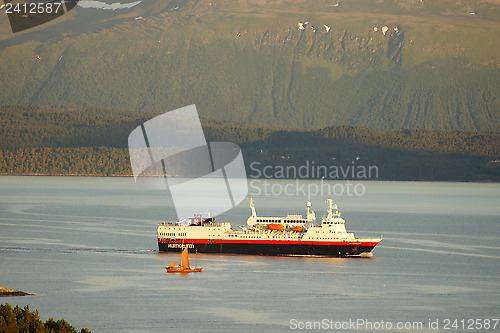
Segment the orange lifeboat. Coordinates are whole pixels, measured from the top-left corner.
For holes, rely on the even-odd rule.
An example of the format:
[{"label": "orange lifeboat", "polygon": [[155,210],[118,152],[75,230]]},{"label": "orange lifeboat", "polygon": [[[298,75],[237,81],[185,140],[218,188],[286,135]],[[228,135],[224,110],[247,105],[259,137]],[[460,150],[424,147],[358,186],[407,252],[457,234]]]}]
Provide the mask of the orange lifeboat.
[{"label": "orange lifeboat", "polygon": [[300,232],[304,230],[304,227],[302,226],[297,226],[295,227],[290,230],[295,231],[296,231]]},{"label": "orange lifeboat", "polygon": [[268,230],[276,230],[281,231],[285,230],[285,226],[281,224],[269,224],[268,226]]}]

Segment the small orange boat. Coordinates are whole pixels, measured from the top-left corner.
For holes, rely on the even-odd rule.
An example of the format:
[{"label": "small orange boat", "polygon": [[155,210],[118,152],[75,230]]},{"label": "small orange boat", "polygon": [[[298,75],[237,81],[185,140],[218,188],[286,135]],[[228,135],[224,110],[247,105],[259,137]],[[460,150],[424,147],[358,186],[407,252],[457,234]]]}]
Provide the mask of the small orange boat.
[{"label": "small orange boat", "polygon": [[189,264],[188,254],[188,250],[185,246],[182,250],[180,265],[175,265],[178,263],[176,262],[172,262],[166,267],[166,271],[169,273],[182,273],[197,272],[201,272],[203,268],[191,268]]}]

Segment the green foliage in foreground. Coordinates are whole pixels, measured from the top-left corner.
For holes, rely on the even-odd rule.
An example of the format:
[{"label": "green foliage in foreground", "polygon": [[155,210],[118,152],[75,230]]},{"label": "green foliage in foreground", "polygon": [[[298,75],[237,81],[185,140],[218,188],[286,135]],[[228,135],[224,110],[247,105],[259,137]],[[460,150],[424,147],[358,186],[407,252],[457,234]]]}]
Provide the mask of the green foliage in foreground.
[{"label": "green foliage in foreground", "polygon": [[[45,323],[41,321],[37,310],[31,311],[28,305],[23,308],[17,306],[13,308],[10,304],[0,304],[0,332],[5,333],[17,333],[21,332],[26,333],[77,333],[76,329],[63,319],[57,320],[57,321],[53,318],[49,318]],[[84,328],[79,331],[81,333],[92,333],[88,328]]]}]

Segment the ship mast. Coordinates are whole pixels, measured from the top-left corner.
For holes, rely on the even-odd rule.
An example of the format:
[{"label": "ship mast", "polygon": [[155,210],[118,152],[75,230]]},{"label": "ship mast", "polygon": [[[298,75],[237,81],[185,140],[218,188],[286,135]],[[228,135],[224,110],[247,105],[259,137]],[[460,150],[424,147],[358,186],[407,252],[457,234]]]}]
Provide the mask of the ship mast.
[{"label": "ship mast", "polygon": [[253,198],[248,198],[250,207],[251,209],[251,217],[257,217],[257,216],[254,204]]},{"label": "ship mast", "polygon": [[[328,211],[327,219],[335,218],[336,217],[340,217],[341,213],[338,210],[338,206],[337,204],[333,204],[333,199],[329,198],[326,202],[329,204]],[[333,212],[334,208],[335,210],[335,215]]]}]

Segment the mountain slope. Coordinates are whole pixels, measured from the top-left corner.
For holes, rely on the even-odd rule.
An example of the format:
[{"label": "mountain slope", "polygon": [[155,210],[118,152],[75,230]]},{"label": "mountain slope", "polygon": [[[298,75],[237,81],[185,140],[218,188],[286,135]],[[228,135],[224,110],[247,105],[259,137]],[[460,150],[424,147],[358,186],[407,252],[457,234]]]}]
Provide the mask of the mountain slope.
[{"label": "mountain slope", "polygon": [[431,4],[408,0],[365,1],[355,0],[336,3],[329,1],[179,1],[166,2],[149,0],[129,10],[115,13],[79,8],[58,23],[6,38],[0,42],[0,75],[8,85],[2,92],[0,104],[68,104],[163,112],[194,103],[202,116],[218,119],[272,124],[291,127],[314,128],[343,125],[360,125],[382,130],[411,128],[500,131],[500,71],[498,55],[500,51],[499,1],[436,1]]}]

